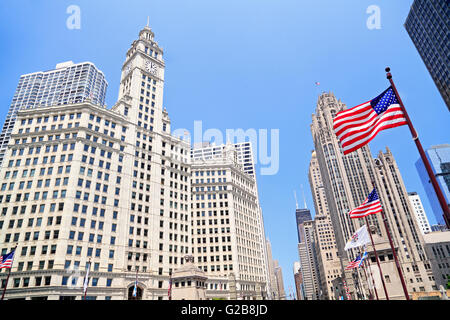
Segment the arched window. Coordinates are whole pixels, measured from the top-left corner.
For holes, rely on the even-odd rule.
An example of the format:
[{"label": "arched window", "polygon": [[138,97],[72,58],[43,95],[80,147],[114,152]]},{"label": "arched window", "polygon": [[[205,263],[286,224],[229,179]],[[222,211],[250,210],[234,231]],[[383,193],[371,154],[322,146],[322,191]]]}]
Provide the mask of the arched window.
[{"label": "arched window", "polygon": [[143,289],[138,286],[137,285],[136,296],[133,296],[134,286],[135,285],[133,285],[129,287],[128,292],[128,300],[142,300],[143,293]]}]

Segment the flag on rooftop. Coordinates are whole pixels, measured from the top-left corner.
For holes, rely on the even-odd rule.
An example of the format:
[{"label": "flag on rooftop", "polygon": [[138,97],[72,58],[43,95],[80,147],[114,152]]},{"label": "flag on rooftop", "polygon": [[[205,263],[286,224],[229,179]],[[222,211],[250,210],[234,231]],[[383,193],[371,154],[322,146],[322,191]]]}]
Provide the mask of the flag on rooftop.
[{"label": "flag on rooftop", "polygon": [[398,100],[392,87],[390,87],[374,99],[350,109],[339,111],[333,121],[333,125],[336,135],[341,143],[344,155],[348,154],[362,147],[370,142],[380,131],[391,128],[406,125],[407,121],[402,111]]},{"label": "flag on rooftop", "polygon": [[375,188],[374,188],[372,192],[371,192],[363,203],[358,207],[354,209],[349,212],[350,218],[362,218],[368,215],[379,213],[382,210],[381,203]]}]

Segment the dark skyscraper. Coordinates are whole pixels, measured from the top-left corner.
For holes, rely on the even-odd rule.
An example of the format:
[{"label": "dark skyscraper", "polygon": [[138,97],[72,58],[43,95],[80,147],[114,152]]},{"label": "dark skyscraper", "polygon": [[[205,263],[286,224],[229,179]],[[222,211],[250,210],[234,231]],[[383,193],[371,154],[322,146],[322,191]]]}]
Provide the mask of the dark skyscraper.
[{"label": "dark skyscraper", "polygon": [[296,209],[296,217],[298,236],[298,242],[301,243],[305,240],[303,238],[303,234],[301,231],[301,225],[306,221],[312,220],[310,210],[308,209]]},{"label": "dark skyscraper", "polygon": [[448,17],[449,13],[449,0],[415,0],[405,23],[405,27],[424,62],[434,81],[447,106],[450,111],[449,67],[450,46],[448,41],[449,31]]}]

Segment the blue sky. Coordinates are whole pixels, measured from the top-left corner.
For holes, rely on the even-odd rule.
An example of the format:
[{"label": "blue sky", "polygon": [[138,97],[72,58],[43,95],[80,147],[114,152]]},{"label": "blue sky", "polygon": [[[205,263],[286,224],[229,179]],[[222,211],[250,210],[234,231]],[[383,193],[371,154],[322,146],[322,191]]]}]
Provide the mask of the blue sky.
[{"label": "blue sky", "polygon": [[[258,176],[259,189],[267,236],[271,240],[274,258],[278,259],[283,269],[286,291],[294,290],[292,270],[293,262],[298,260],[293,189],[301,198],[300,185],[304,186],[307,205],[313,209],[307,174],[313,144],[309,127],[319,91],[331,91],[350,107],[374,98],[390,85],[385,77],[384,68],[390,66],[401,96],[416,127],[425,148],[436,144],[449,143],[449,113],[422,61],[403,26],[412,1],[367,0],[319,0],[315,1],[283,0],[224,0],[87,1],[0,1],[0,40],[3,45],[0,54],[0,122],[4,120],[20,75],[53,68],[59,62],[71,60],[75,62],[90,61],[105,73],[108,82],[107,105],[112,106],[117,98],[121,68],[126,51],[150,16],[150,25],[160,46],[164,48],[166,65],[164,102],[172,121],[172,127],[193,129],[194,120],[203,120],[203,128],[232,129],[280,129],[280,170],[275,176]],[[408,191],[417,191],[421,197],[431,223],[435,221],[414,165],[419,156],[406,126],[380,133],[370,146],[374,154],[388,145],[397,160]],[[381,8],[381,30],[370,30],[366,27],[367,9],[372,4]],[[71,30],[66,27],[68,5],[78,5],[81,10],[81,30]],[[321,83],[319,89],[314,85],[317,80]]]}]

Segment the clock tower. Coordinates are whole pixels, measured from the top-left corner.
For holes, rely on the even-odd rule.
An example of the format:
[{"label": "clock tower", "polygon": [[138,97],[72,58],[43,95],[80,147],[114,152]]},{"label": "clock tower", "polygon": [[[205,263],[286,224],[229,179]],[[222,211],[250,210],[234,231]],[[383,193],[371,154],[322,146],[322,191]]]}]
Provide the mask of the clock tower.
[{"label": "clock tower", "polygon": [[129,118],[129,120],[136,123],[141,127],[147,130],[161,132],[166,125],[163,126],[163,104],[164,72],[165,64],[163,58],[163,50],[154,39],[154,34],[150,27],[146,26],[139,33],[139,38],[133,42],[126,54],[126,58],[123,64],[119,92],[118,100],[126,101],[126,103],[117,105],[117,111]]},{"label": "clock tower", "polygon": [[[189,227],[190,175],[190,145],[170,134],[170,119],[163,105],[164,74],[165,66],[162,49],[155,40],[151,29],[147,25],[139,33],[138,39],[134,40],[128,50],[122,68],[118,100],[112,110],[122,116],[127,128],[122,128],[121,139],[124,144],[123,169],[124,177],[121,183],[129,188],[120,190],[125,200],[120,203],[127,209],[128,216],[124,218],[125,256],[125,270],[131,272],[139,271],[141,281],[145,284],[144,296],[154,293],[168,284],[170,272],[182,264],[184,255],[188,253],[190,231]],[[167,281],[163,284],[164,276]],[[143,281],[147,277],[147,282]]]}]

